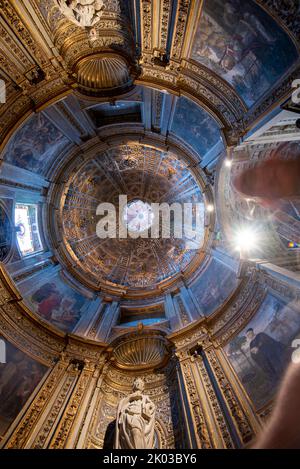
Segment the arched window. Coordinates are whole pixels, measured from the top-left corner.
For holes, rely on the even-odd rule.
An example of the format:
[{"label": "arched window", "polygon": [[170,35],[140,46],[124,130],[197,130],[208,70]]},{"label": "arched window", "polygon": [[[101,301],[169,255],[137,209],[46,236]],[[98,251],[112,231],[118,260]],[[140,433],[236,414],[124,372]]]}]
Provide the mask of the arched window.
[{"label": "arched window", "polygon": [[6,362],[6,344],[4,340],[0,336],[0,364],[5,364]]},{"label": "arched window", "polygon": [[17,240],[19,249],[22,256],[26,256],[42,250],[43,248],[39,231],[38,220],[38,206],[34,204],[25,204],[17,203],[15,207],[15,223],[17,236]]}]

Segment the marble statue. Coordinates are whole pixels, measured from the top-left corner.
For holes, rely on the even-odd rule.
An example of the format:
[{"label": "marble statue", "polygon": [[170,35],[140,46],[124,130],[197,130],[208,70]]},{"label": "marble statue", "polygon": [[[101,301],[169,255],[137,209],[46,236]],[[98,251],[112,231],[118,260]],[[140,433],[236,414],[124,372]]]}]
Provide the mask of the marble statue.
[{"label": "marble statue", "polygon": [[77,25],[88,29],[91,37],[93,38],[96,33],[94,27],[99,21],[103,13],[104,1],[102,0],[55,0],[61,12],[70,20]]},{"label": "marble statue", "polygon": [[120,401],[117,412],[115,443],[115,449],[153,449],[154,447],[155,406],[148,396],[143,394],[144,388],[144,381],[140,378],[134,379],[132,394]]}]

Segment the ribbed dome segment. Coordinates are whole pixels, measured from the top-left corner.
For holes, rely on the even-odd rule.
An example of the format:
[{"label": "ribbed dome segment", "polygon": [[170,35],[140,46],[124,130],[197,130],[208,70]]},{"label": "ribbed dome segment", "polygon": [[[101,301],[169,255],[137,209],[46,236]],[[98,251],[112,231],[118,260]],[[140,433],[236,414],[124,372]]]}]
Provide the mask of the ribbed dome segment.
[{"label": "ribbed dome segment", "polygon": [[143,366],[148,365],[155,366],[162,362],[167,353],[165,344],[161,337],[140,337],[121,342],[114,351],[114,356],[120,366]]},{"label": "ribbed dome segment", "polygon": [[123,58],[115,56],[110,57],[96,57],[85,59],[79,63],[77,67],[78,79],[79,84],[84,87],[95,90],[119,88],[127,84],[130,79],[127,64]]}]

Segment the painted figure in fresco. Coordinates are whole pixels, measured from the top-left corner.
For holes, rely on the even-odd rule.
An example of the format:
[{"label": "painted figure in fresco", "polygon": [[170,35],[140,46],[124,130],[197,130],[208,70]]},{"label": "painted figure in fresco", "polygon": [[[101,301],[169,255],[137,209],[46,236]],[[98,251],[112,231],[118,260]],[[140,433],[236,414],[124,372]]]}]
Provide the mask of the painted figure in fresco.
[{"label": "painted figure in fresco", "polygon": [[6,364],[1,365],[0,372],[0,396],[12,393],[17,384],[17,380],[16,380],[18,373],[23,374],[27,367],[27,363],[26,358],[22,352],[17,351]]},{"label": "painted figure in fresco", "polygon": [[47,320],[51,320],[52,314],[55,310],[59,308],[62,301],[62,294],[58,290],[54,283],[47,283],[35,292],[32,296],[32,300],[38,303],[38,312],[42,318]]},{"label": "painted figure in fresco", "polygon": [[[232,84],[248,105],[252,105],[297,59],[297,52],[284,32],[271,20],[264,13],[254,2],[245,2],[241,0],[206,0],[198,29],[196,33],[192,51],[192,58],[219,74],[227,81]],[[275,64],[273,58],[275,53],[278,60]]]},{"label": "painted figure in fresco", "polygon": [[209,314],[221,305],[229,296],[236,286],[236,277],[233,271],[229,269],[222,264],[214,260],[209,266],[205,272],[202,279],[197,285],[195,293],[205,314]]},{"label": "painted figure in fresco", "polygon": [[81,315],[80,311],[76,311],[76,299],[68,297],[65,297],[61,302],[60,306],[58,310],[52,314],[53,323],[57,325],[58,327],[72,329],[79,319]]},{"label": "painted figure in fresco", "polygon": [[277,384],[278,380],[282,375],[287,365],[287,355],[288,351],[286,346],[280,342],[274,339],[266,333],[262,332],[255,334],[254,330],[251,328],[247,330],[246,335],[249,345],[250,353],[253,360],[264,372],[268,376],[269,380],[275,384]]},{"label": "painted figure in fresco", "polygon": [[46,169],[48,157],[50,159],[54,152],[56,151],[56,147],[65,141],[62,133],[49,121],[45,117],[42,113],[38,113],[30,119],[28,121],[18,132],[16,136],[9,144],[3,159],[9,163],[28,170],[42,174]]},{"label": "painted figure in fresco", "polygon": [[13,353],[10,349],[8,360],[6,364],[0,365],[0,417],[9,420],[13,419],[24,405],[28,398],[39,383],[44,373],[43,369],[39,364],[34,362],[26,356],[20,351],[17,350]]},{"label": "painted figure in fresco", "polygon": [[154,435],[155,413],[155,406],[148,396],[143,394],[144,388],[144,381],[140,378],[134,379],[133,388],[133,393],[120,401],[117,412],[116,426],[115,449],[153,449],[155,444]]},{"label": "painted figure in fresco", "polygon": [[274,306],[273,316],[271,321],[269,325],[269,329],[271,333],[277,333],[277,336],[284,337],[288,337],[293,334],[293,331],[297,329],[298,325],[298,322],[292,314],[291,314],[288,322],[283,318],[281,314],[282,312],[282,304],[278,304]]},{"label": "painted figure in fresco", "polygon": [[[171,130],[178,136],[184,139],[200,153],[202,157],[216,144],[221,141],[221,139],[219,127],[215,120],[203,110],[197,106],[191,101],[183,97],[180,97],[177,103]],[[189,121],[189,128],[184,128],[183,123]]]},{"label": "painted figure in fresco", "polygon": [[[253,62],[258,61],[254,52],[262,47],[266,47],[276,42],[256,16],[246,11],[232,1],[225,3],[223,13],[222,22],[222,26],[218,26],[210,17],[206,16],[203,21],[204,25],[202,33],[206,35],[206,40],[201,41],[202,47],[198,52],[199,57],[203,55],[219,65],[226,71],[231,71],[234,67],[239,66],[243,76],[247,73],[247,67]],[[234,33],[227,36],[224,32],[224,27],[229,34],[233,29],[234,24]],[[247,59],[248,54],[252,57]]]},{"label": "painted figure in fresco", "polygon": [[[62,290],[54,283],[46,283],[41,287],[32,295],[31,299],[38,305],[37,310],[41,317],[55,325],[65,330],[71,330],[80,318],[81,316],[80,307],[77,303],[78,295],[72,296],[68,295],[68,290]],[[81,303],[81,299],[79,299],[79,303]]]}]

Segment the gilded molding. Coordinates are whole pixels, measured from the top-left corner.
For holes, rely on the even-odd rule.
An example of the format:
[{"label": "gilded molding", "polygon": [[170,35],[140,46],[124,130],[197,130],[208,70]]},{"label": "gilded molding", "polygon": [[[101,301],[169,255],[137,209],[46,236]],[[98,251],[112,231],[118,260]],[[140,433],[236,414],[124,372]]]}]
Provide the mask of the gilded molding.
[{"label": "gilded molding", "polygon": [[[42,449],[46,447],[46,442],[55,424],[57,420],[62,409],[64,408],[66,400],[73,386],[76,379],[76,373],[69,374],[67,371],[67,377],[63,376],[64,381],[62,386],[57,396],[56,396],[54,404],[51,407],[48,413],[44,416],[42,425],[37,435],[32,443],[30,447],[34,449]],[[59,383],[56,383],[56,387],[58,387]]]},{"label": "gilded molding", "polygon": [[151,0],[140,0],[141,4],[141,10],[142,18],[141,22],[142,26],[142,50],[148,52],[150,52],[152,48],[152,9]]},{"label": "gilded molding", "polygon": [[234,449],[235,445],[232,439],[225,417],[221,408],[217,397],[211,380],[207,372],[206,368],[202,359],[197,359],[197,363],[205,389],[207,395],[215,417],[214,419],[216,424],[218,428],[224,444],[224,447],[228,449]]},{"label": "gilded molding", "polygon": [[160,3],[160,15],[159,36],[159,45],[158,47],[160,51],[165,53],[166,52],[168,36],[169,27],[169,23],[171,12],[172,4],[171,0],[162,0]]},{"label": "gilded molding", "polygon": [[197,437],[198,443],[200,449],[210,449],[214,447],[214,444],[210,436],[207,423],[204,414],[204,410],[196,388],[195,381],[191,369],[192,364],[190,358],[181,361],[180,367],[181,366],[183,376],[185,381],[186,389],[194,421],[194,426],[196,430]]},{"label": "gilded molding", "polygon": [[212,348],[206,351],[206,356],[209,361],[213,371],[221,390],[230,413],[237,429],[239,433],[241,440],[244,444],[248,443],[254,436],[254,431],[247,416],[243,407],[238,400],[233,388],[228,379],[222,367],[214,350]]},{"label": "gilded molding", "polygon": [[[224,127],[224,132],[229,144],[234,140],[235,142],[244,132],[244,127],[242,119],[246,109],[244,105],[234,90],[230,86],[203,67],[194,65],[188,61],[184,61],[183,66],[180,72],[165,68],[145,62],[142,66],[142,73],[136,81],[137,84],[150,85],[156,85],[158,89],[167,89],[172,93],[177,93],[181,95],[188,95],[188,97],[202,106]],[[196,75],[194,66],[199,70],[200,76]],[[215,86],[211,85],[215,82]]]},{"label": "gilded molding", "polygon": [[90,382],[92,377],[92,372],[89,370],[84,370],[84,368],[82,372],[81,372],[75,387],[72,393],[72,396],[61,418],[58,426],[53,437],[49,446],[49,449],[63,449],[66,445],[68,437],[73,427],[81,405],[88,388]]},{"label": "gilded molding", "polygon": [[186,28],[188,16],[189,9],[191,4],[191,0],[179,0],[178,2],[175,22],[176,26],[173,38],[173,42],[171,50],[171,57],[176,60],[179,60],[181,57],[182,50],[184,43],[184,39]]},{"label": "gilded molding", "polygon": [[41,413],[46,406],[57,385],[57,381],[62,377],[66,368],[66,363],[60,363],[55,366],[47,380],[26,413],[24,417],[5,446],[8,449],[20,449],[24,448],[29,437],[40,417]]},{"label": "gilded molding", "polygon": [[[28,30],[24,22],[17,13],[11,3],[7,0],[1,0],[0,5],[0,9],[1,13],[5,19],[9,22],[10,26],[25,48],[27,50],[36,58],[40,66],[47,64],[48,60],[44,53],[38,44],[34,40],[31,34]],[[35,64],[34,60],[32,60],[31,64],[27,63],[30,65]],[[22,59],[25,60],[24,54]],[[13,45],[10,43],[11,47]],[[23,64],[26,65],[26,62]],[[1,37],[3,38],[3,34]]]}]

